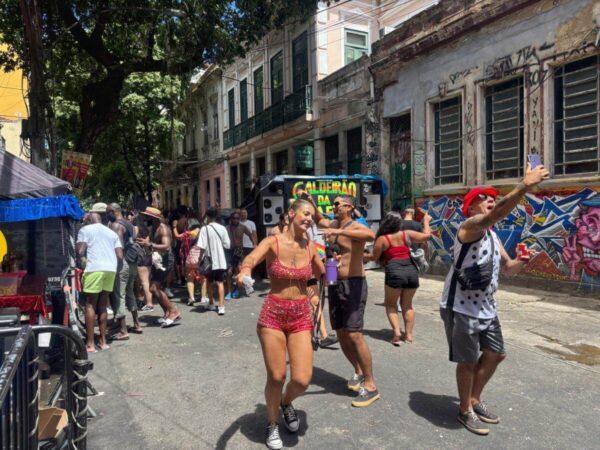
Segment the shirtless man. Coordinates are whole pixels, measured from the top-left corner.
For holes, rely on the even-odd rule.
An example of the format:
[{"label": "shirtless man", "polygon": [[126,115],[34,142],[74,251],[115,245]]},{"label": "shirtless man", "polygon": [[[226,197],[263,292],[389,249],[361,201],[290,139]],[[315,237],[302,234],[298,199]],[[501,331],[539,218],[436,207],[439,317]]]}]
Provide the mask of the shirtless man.
[{"label": "shirtless man", "polygon": [[244,257],[244,250],[243,246],[244,236],[248,236],[251,240],[254,247],[257,245],[256,236],[246,227],[240,223],[241,216],[239,210],[235,210],[230,217],[230,221],[227,228],[231,244],[230,248],[226,250],[226,255],[228,266],[227,279],[228,293],[226,298],[229,299],[233,298],[232,287],[232,279],[238,273],[240,264]]},{"label": "shirtless man", "polygon": [[151,269],[150,284],[150,290],[153,295],[158,301],[164,312],[164,317],[158,320],[164,328],[180,323],[181,319],[181,314],[169,299],[163,289],[169,272],[173,268],[174,262],[174,257],[171,249],[172,237],[170,228],[164,223],[160,210],[152,207],[147,207],[145,211],[141,212],[146,220],[148,225],[152,227],[154,237],[140,238],[135,239],[142,246],[147,247],[153,252],[159,252],[162,256],[162,269],[153,265]]},{"label": "shirtless man", "polygon": [[[111,338],[114,340],[129,340],[125,311],[126,307],[131,312],[134,324],[133,332],[142,334],[142,329],[138,319],[137,305],[137,301],[134,294],[134,284],[137,273],[137,264],[133,264],[127,261],[125,257],[119,260],[114,288],[111,298],[111,305],[114,313],[116,328],[116,332]],[[112,203],[107,206],[107,216],[109,224],[109,228],[118,235],[125,255],[127,250],[132,243],[135,235],[134,227],[124,219],[121,206],[116,203]]]},{"label": "shirtless man", "polygon": [[355,208],[352,197],[338,196],[333,202],[335,219],[330,221],[324,218],[317,210],[316,223],[323,229],[329,245],[333,247],[334,252],[340,263],[338,271],[338,285],[328,287],[329,307],[331,326],[336,332],[344,354],[356,371],[346,385],[349,389],[359,393],[351,404],[356,407],[366,407],[380,398],[373,375],[371,354],[362,333],[364,314],[367,298],[367,284],[363,261],[363,254],[366,242],[374,241],[375,232],[351,219]]}]

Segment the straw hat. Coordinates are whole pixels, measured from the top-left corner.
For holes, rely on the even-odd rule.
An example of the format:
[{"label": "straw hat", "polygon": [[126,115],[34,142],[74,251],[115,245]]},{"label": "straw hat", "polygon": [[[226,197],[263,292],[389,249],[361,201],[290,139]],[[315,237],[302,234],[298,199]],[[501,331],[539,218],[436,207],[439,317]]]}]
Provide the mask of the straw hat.
[{"label": "straw hat", "polygon": [[148,207],[143,211],[139,213],[142,214],[152,217],[156,219],[162,219],[162,215],[160,210],[156,208],[152,207]]},{"label": "straw hat", "polygon": [[92,213],[106,213],[107,208],[107,204],[102,202],[99,202],[94,204],[89,212]]}]

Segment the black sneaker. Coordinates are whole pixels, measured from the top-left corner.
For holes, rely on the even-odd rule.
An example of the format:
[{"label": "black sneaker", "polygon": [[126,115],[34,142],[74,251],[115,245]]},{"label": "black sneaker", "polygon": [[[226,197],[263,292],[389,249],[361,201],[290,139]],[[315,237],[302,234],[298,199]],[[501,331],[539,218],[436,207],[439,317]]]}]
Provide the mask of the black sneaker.
[{"label": "black sneaker", "polygon": [[269,449],[276,450],[282,449],[283,443],[280,437],[278,425],[276,424],[272,424],[267,427],[266,432],[266,444]]},{"label": "black sneaker", "polygon": [[473,410],[477,415],[481,421],[486,423],[493,424],[497,424],[500,422],[500,418],[494,414],[489,411],[486,404],[481,402],[473,406]]},{"label": "black sneaker", "polygon": [[465,428],[473,433],[480,435],[487,435],[490,430],[479,418],[473,411],[469,411],[464,414],[460,411],[457,418],[460,423],[464,425]]},{"label": "black sneaker", "polygon": [[299,419],[295,409],[292,405],[283,405],[282,403],[281,408],[282,414],[284,419],[284,423],[286,427],[290,432],[295,433],[299,430]]},{"label": "black sneaker", "polygon": [[368,391],[364,386],[360,388],[358,396],[352,401],[352,406],[357,407],[366,407],[370,405],[377,400],[380,399],[380,395],[377,389],[373,391]]}]

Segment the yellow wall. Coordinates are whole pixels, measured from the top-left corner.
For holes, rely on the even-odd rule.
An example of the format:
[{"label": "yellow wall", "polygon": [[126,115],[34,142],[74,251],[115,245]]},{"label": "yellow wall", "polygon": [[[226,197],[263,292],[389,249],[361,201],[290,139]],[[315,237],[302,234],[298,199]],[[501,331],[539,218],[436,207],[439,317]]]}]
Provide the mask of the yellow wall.
[{"label": "yellow wall", "polygon": [[[23,78],[22,71],[6,72],[0,70],[0,125],[2,126],[0,133],[6,142],[6,149],[11,153],[18,155],[20,154],[20,143],[21,123],[22,119],[27,118],[27,109],[24,97],[27,93],[27,83]],[[0,51],[5,47],[0,46]]]}]

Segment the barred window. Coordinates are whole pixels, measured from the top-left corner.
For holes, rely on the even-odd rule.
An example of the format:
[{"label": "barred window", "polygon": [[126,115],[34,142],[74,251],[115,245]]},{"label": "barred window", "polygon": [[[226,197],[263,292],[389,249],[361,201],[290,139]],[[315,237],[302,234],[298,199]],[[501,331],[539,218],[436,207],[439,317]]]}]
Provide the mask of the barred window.
[{"label": "barred window", "polygon": [[462,182],[462,119],[461,96],[434,104],[435,144],[435,175],[434,180],[436,185]]},{"label": "barred window", "polygon": [[488,179],[512,178],[521,176],[523,171],[523,82],[522,77],[489,87],[486,90],[486,170]]},{"label": "barred window", "polygon": [[599,93],[600,56],[595,56],[564,65],[555,71],[555,126],[554,170],[556,175],[562,175],[582,173],[598,173],[600,169],[600,157],[598,131],[600,118]]}]

